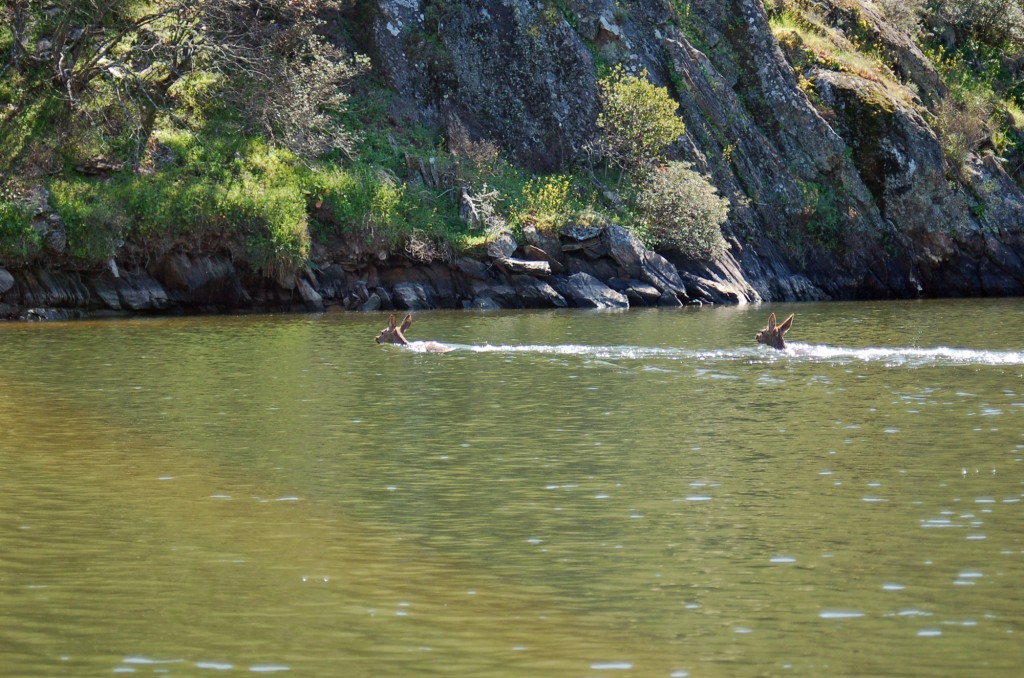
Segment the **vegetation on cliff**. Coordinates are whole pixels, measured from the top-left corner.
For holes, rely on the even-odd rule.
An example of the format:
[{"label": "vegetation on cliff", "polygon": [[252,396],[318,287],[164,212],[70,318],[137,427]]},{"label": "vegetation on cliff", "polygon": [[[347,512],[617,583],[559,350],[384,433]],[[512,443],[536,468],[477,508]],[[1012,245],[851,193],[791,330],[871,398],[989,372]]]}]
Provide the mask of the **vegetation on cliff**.
[{"label": "vegetation on cliff", "polygon": [[[1024,82],[1021,63],[1024,58],[1024,5],[1015,0],[878,0],[874,3],[840,2],[834,4],[848,13],[847,19],[822,13],[819,4],[802,0],[769,0],[766,4],[772,16],[773,30],[799,73],[815,64],[853,73],[883,84],[896,96],[925,109],[947,155],[954,168],[961,168],[971,155],[988,148],[1007,159],[1007,164],[1020,181],[1020,171],[1024,161]],[[935,101],[913,101],[921,92],[913,86],[905,89],[897,57],[879,42],[862,12],[875,6],[894,28],[916,41],[939,72],[948,93]]]},{"label": "vegetation on cliff", "polygon": [[[963,202],[976,217],[992,210],[991,177],[971,166],[987,156],[1020,185],[1024,158],[1024,16],[1017,0],[771,0],[737,3],[732,22],[714,22],[722,9],[700,0],[635,0],[628,2],[464,3],[349,0],[97,0],[49,2],[4,0],[0,19],[0,265],[51,262],[81,268],[142,263],[167,251],[229,250],[234,260],[271,279],[285,281],[327,252],[388,252],[422,262],[476,249],[497,230],[555,232],[569,224],[616,220],[647,241],[694,259],[711,260],[728,251],[726,236],[772,239],[805,264],[816,250],[842,257],[871,245],[888,256],[913,247],[902,239],[901,215],[923,214],[918,204]],[[789,73],[829,129],[827,147],[812,148],[807,131],[779,114],[792,103],[767,83],[753,84],[767,52],[781,46]],[[900,197],[923,189],[893,184],[893,164],[919,165],[913,145],[934,133],[940,142],[946,176],[914,203]],[[771,44],[751,43],[741,9],[769,18]],[[490,82],[474,75],[499,72],[507,83]]]},{"label": "vegetation on cliff", "polygon": [[[540,177],[511,164],[492,143],[470,139],[457,120],[442,128],[389,120],[395,97],[337,32],[328,41],[322,17],[346,8],[336,1],[247,0],[70,2],[47,5],[26,0],[5,3],[0,52],[7,55],[0,78],[0,114],[5,132],[0,144],[2,262],[11,265],[39,259],[65,259],[84,267],[127,255],[126,243],[151,249],[241,243],[250,266],[276,278],[302,267],[311,255],[311,242],[354,236],[423,258],[474,245],[486,236],[459,217],[458,184],[471,196],[483,196],[490,212],[516,229],[530,224],[554,232],[584,208],[607,211],[589,177],[594,168],[582,162],[568,172]],[[627,169],[636,175],[684,131],[664,90],[619,68],[603,81],[606,107],[595,147],[628,190]],[[343,28],[357,32],[358,14],[341,15]],[[409,170],[430,168],[410,181]]]}]

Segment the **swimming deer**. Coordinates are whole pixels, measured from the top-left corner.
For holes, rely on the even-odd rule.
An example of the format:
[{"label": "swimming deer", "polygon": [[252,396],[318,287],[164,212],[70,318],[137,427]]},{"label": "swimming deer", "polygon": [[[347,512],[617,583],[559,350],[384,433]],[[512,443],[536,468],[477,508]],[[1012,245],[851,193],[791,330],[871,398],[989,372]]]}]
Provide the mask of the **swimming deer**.
[{"label": "swimming deer", "polygon": [[768,318],[768,325],[757,333],[755,338],[758,343],[765,344],[775,349],[782,350],[786,348],[783,335],[791,329],[795,314],[791,314],[783,323],[777,325],[776,315],[773,311]]},{"label": "swimming deer", "polygon": [[[407,314],[400,326],[396,325],[395,316],[392,314],[389,319],[388,326],[382,330],[375,339],[376,343],[380,344],[387,343],[407,346],[411,343],[405,338],[404,333],[412,325],[412,318],[411,314]],[[451,347],[432,341],[425,342],[416,342],[416,346],[428,352],[433,352],[444,353],[453,350]]]}]

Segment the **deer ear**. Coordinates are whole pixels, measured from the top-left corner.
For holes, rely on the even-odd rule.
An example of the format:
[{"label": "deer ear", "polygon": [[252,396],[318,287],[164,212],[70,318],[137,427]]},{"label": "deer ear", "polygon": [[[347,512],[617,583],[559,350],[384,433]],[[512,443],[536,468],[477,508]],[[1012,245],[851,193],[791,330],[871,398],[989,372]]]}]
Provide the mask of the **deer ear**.
[{"label": "deer ear", "polygon": [[774,312],[769,315],[767,328],[770,332],[775,329],[777,320]]},{"label": "deer ear", "polygon": [[412,322],[412,317],[409,313],[405,318],[400,328],[400,332],[404,333],[410,327]]},{"label": "deer ear", "polygon": [[390,330],[394,330],[396,326],[396,322],[394,314],[391,314],[389,318],[388,325],[388,329]]},{"label": "deer ear", "polygon": [[781,336],[791,329],[795,315],[796,314],[791,314],[779,327],[779,332]]}]

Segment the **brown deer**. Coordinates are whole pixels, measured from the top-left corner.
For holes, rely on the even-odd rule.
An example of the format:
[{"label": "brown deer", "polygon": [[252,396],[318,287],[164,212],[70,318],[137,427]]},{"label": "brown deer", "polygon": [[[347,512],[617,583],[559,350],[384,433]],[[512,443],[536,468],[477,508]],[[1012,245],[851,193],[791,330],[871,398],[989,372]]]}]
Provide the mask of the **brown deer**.
[{"label": "brown deer", "polygon": [[382,330],[375,339],[377,344],[388,343],[402,345],[408,345],[409,342],[405,339],[404,333],[412,323],[411,313],[406,316],[401,326],[396,326],[396,321],[393,313],[389,319],[388,326]]},{"label": "brown deer", "polygon": [[[389,319],[388,326],[382,330],[375,339],[376,343],[381,344],[387,343],[405,346],[409,345],[409,341],[405,338],[404,333],[412,325],[412,318],[411,314],[407,314],[400,326],[396,325],[395,316],[392,314]],[[444,353],[453,350],[451,347],[432,341],[425,342],[416,342],[424,351],[431,352]]]},{"label": "brown deer", "polygon": [[757,333],[755,338],[758,343],[765,344],[778,350],[784,350],[786,346],[784,340],[783,335],[791,329],[795,314],[791,314],[783,323],[777,325],[776,313],[772,312],[768,319],[768,325]]}]

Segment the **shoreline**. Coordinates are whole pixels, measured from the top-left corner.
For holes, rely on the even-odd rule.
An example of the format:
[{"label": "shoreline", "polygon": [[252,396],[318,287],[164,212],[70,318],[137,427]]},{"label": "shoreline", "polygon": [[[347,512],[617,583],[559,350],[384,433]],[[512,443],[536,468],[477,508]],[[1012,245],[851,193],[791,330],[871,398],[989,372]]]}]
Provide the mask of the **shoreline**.
[{"label": "shoreline", "polygon": [[475,310],[569,308],[613,309],[754,304],[764,302],[836,301],[960,297],[1011,297],[1024,295],[1024,282],[1013,268],[955,265],[956,258],[945,264],[956,276],[933,270],[926,288],[919,283],[921,270],[865,269],[859,281],[832,266],[798,273],[769,241],[759,242],[757,251],[730,238],[729,250],[712,262],[700,262],[649,250],[630,230],[613,224],[599,227],[570,226],[557,234],[528,231],[520,243],[507,231],[496,233],[480,256],[416,262],[407,256],[382,251],[353,256],[360,249],[349,247],[320,252],[317,260],[298,272],[274,275],[253,271],[247,261],[234,259],[226,247],[217,255],[176,250],[134,258],[147,264],[112,261],[102,270],[40,265],[0,269],[0,319],[21,321],[272,312]]}]

